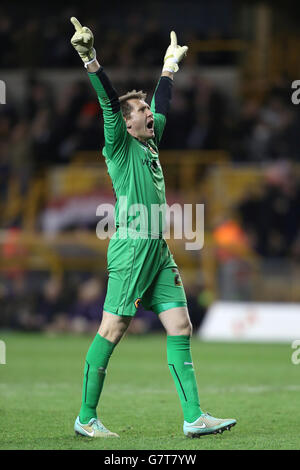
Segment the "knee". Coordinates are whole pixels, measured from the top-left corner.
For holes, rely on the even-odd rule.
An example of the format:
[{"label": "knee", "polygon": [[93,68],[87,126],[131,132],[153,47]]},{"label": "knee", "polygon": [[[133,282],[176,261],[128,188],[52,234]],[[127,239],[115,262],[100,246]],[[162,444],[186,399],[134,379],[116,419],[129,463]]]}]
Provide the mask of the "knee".
[{"label": "knee", "polygon": [[159,317],[166,331],[169,336],[192,336],[192,326],[187,308],[185,307],[178,307],[162,312]]},{"label": "knee", "polygon": [[190,319],[186,319],[186,321],[182,324],[178,326],[179,333],[177,334],[179,335],[192,336],[193,330],[193,328]]},{"label": "knee", "polygon": [[116,344],[119,342],[123,335],[125,331],[121,328],[114,325],[102,324],[101,322],[98,332],[100,335],[109,341]]},{"label": "knee", "polygon": [[169,331],[167,329],[167,334],[177,336],[192,336],[193,330],[193,328],[191,322],[189,318],[184,318],[184,319],[176,324],[172,325],[172,326]]},{"label": "knee", "polygon": [[126,331],[127,328],[129,323],[122,321],[121,318],[119,322],[117,318],[115,318],[111,319],[104,316],[103,316],[98,332],[100,335],[109,341],[116,344],[118,343]]}]

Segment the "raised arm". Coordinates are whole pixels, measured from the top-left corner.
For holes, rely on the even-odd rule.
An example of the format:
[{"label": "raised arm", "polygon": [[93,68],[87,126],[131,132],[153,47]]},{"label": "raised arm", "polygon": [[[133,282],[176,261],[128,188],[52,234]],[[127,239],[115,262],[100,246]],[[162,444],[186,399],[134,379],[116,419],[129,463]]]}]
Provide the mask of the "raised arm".
[{"label": "raised arm", "polygon": [[75,17],[71,17],[71,21],[75,28],[75,32],[71,40],[71,43],[81,58],[88,73],[89,78],[97,94],[100,105],[103,111],[105,146],[108,159],[113,159],[116,164],[123,164],[124,152],[121,152],[125,147],[128,134],[126,126],[120,107],[118,96],[103,68],[99,63],[96,57],[96,52],[94,48],[94,39],[92,31],[88,27],[83,27]]},{"label": "raised arm", "polygon": [[177,43],[177,38],[176,34],[173,30],[170,34],[170,44],[164,56],[164,63],[162,73],[159,81],[156,87],[151,103],[151,110],[154,116],[154,121],[155,139],[158,146],[161,139],[166,122],[166,118],[170,107],[170,103],[172,94],[173,76],[179,69],[178,64],[187,53],[188,47],[186,46],[179,46]]}]

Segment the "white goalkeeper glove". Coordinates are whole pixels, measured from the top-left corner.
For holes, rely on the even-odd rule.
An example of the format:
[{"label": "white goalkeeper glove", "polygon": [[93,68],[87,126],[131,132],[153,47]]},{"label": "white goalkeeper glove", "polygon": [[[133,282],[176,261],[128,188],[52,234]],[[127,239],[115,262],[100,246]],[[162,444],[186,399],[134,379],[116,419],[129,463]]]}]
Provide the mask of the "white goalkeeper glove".
[{"label": "white goalkeeper glove", "polygon": [[75,17],[71,17],[70,21],[71,21],[75,28],[75,32],[71,39],[71,43],[77,52],[84,63],[85,67],[90,63],[96,60],[96,52],[93,46],[94,42],[93,32],[87,27],[82,27],[79,21]]},{"label": "white goalkeeper glove", "polygon": [[170,36],[171,40],[171,44],[168,48],[164,57],[164,62],[163,71],[167,71],[173,73],[177,72],[179,69],[178,64],[186,54],[189,47],[185,46],[181,46],[177,45],[177,37],[175,32],[171,30]]}]

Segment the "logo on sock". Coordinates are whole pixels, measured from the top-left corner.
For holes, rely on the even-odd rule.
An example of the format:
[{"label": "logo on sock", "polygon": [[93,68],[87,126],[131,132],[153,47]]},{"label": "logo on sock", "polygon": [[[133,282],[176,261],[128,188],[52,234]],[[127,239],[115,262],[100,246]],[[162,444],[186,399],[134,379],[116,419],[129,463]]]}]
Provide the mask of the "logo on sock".
[{"label": "logo on sock", "polygon": [[103,367],[99,367],[98,370],[98,374],[106,375],[106,369]]}]

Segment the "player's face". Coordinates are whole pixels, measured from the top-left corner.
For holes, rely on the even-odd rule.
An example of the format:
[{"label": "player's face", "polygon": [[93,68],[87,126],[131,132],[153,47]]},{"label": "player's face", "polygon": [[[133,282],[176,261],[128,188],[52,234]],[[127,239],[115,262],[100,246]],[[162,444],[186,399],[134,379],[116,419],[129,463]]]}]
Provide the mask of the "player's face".
[{"label": "player's face", "polygon": [[132,108],[131,114],[129,119],[126,119],[127,128],[129,133],[140,140],[146,140],[150,139],[154,137],[154,121],[153,114],[150,109],[150,106],[143,100],[135,99],[130,100],[130,104]]}]

